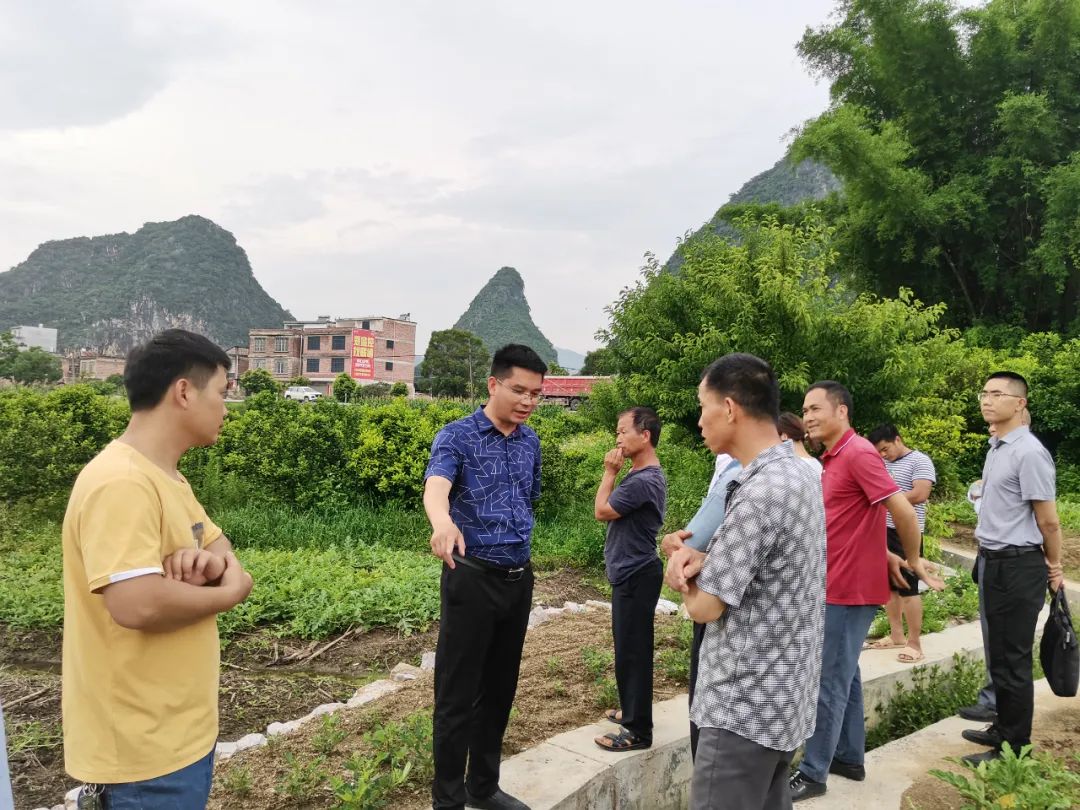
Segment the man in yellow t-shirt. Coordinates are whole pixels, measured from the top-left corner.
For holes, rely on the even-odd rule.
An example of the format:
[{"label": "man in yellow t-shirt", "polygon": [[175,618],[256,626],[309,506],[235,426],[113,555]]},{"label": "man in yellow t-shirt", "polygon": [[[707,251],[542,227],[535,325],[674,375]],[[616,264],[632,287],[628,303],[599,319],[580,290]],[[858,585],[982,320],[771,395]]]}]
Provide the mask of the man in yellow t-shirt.
[{"label": "man in yellow t-shirt", "polygon": [[83,794],[101,794],[107,808],[202,808],[208,800],[218,727],[219,643],[215,616],[247,598],[253,583],[236,558],[228,540],[207,516],[176,464],[190,447],[213,444],[223,423],[228,355],[204,337],[177,328],[164,332],[129,353],[123,378],[133,414],[124,433],[100,452],[80,473],[71,494],[63,526],[65,612],[63,650],[63,716],[66,772],[87,784]]}]

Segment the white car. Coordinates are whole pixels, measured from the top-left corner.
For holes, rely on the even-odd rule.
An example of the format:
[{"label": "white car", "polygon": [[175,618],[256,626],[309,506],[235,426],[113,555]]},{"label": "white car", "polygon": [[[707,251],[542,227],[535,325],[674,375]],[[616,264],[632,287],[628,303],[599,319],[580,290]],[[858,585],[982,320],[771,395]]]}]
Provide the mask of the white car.
[{"label": "white car", "polygon": [[307,386],[291,386],[286,389],[284,396],[286,399],[304,402],[317,400],[323,395],[311,387]]}]

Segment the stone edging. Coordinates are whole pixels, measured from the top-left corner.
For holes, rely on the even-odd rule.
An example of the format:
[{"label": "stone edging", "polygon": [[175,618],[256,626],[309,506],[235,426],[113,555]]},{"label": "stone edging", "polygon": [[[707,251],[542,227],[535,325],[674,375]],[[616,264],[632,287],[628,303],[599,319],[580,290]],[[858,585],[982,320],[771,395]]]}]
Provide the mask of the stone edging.
[{"label": "stone edging", "polygon": [[[405,682],[417,679],[423,672],[433,670],[435,663],[435,652],[427,651],[422,654],[419,668],[401,661],[393,667],[388,678],[373,681],[358,689],[347,702],[336,702],[319,705],[303,717],[287,721],[270,723],[264,733],[250,733],[232,742],[218,742],[215,749],[215,763],[223,761],[242,751],[267,745],[268,737],[292,733],[308,722],[324,715],[329,715],[346,708],[353,709],[372,702],[401,689]],[[528,628],[531,629],[561,615],[582,613],[594,610],[611,610],[611,603],[597,600],[589,600],[583,604],[566,601],[561,609],[538,605],[530,612]],[[76,801],[81,785],[69,791],[65,796],[65,803],[55,806],[50,810],[76,810]],[[660,599],[656,609],[657,614],[668,615],[678,612],[679,606],[667,600]]]}]

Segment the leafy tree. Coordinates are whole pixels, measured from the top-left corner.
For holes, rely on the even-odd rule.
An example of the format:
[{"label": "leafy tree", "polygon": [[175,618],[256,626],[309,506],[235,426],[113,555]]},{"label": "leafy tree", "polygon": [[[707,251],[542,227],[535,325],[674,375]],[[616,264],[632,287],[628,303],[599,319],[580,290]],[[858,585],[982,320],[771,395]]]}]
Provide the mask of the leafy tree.
[{"label": "leafy tree", "polygon": [[123,374],[116,373],[108,376],[105,380],[105,382],[113,386],[118,390],[123,390],[124,386],[124,378]]},{"label": "leafy tree", "polygon": [[369,399],[389,396],[391,392],[391,384],[384,382],[376,382],[365,384],[357,384],[354,396],[357,399]]},{"label": "leafy tree", "polygon": [[390,395],[395,397],[408,396],[409,391],[407,384],[398,380],[392,384],[390,391]]},{"label": "leafy tree", "polygon": [[834,23],[805,33],[798,50],[813,72],[831,81],[832,108],[803,128],[791,151],[795,159],[813,158],[827,165],[844,183],[842,212],[837,221],[841,261],[865,287],[887,296],[907,285],[923,300],[948,302],[953,324],[997,323],[1019,324],[1031,331],[1080,329],[1080,74],[1075,65],[1080,48],[1080,0],[992,0],[982,8],[959,10],[943,0],[844,0]]},{"label": "leafy tree", "polygon": [[338,402],[348,402],[355,398],[355,394],[357,386],[354,380],[346,373],[343,372],[335,378],[332,388],[332,395]]},{"label": "leafy tree", "polygon": [[743,220],[740,245],[711,234],[689,243],[679,273],[665,272],[653,258],[637,285],[625,289],[609,310],[612,323],[601,335],[611,347],[619,373],[615,383],[622,402],[612,402],[611,391],[594,392],[613,409],[629,404],[650,404],[666,419],[695,432],[698,408],[695,392],[703,368],[716,357],[732,351],[750,352],[769,360],[778,375],[785,409],[800,411],[805,388],[816,379],[837,379],[849,387],[855,400],[854,422],[864,430],[885,419],[903,424],[918,415],[951,416],[962,406],[942,395],[973,390],[982,367],[973,368],[955,334],[938,326],[944,305],[923,306],[904,290],[898,299],[879,299],[869,294],[857,295],[835,280],[837,259],[832,230],[819,222],[796,227],[774,223],[755,226]]},{"label": "leafy tree", "polygon": [[12,378],[13,364],[19,353],[19,348],[14,338],[10,332],[0,332],[0,378]]},{"label": "leafy tree", "polygon": [[286,387],[311,387],[311,379],[301,375],[291,379],[286,383]]},{"label": "leafy tree", "polygon": [[547,374],[555,376],[566,376],[569,374],[568,370],[556,362],[547,363],[548,369]]},{"label": "leafy tree", "polygon": [[433,332],[419,370],[418,389],[436,396],[463,397],[486,397],[486,385],[491,359],[483,341],[476,335],[459,328]]},{"label": "leafy tree", "polygon": [[580,371],[580,374],[587,376],[600,376],[614,374],[616,370],[614,363],[614,357],[610,348],[602,347],[587,353]]},{"label": "leafy tree", "polygon": [[266,369],[250,369],[240,376],[239,381],[240,386],[250,395],[254,395],[266,391],[278,394],[281,390],[281,386]]},{"label": "leafy tree", "polygon": [[62,379],[62,366],[61,359],[37,347],[32,347],[23,351],[19,351],[9,365],[10,376],[15,382],[25,384],[43,384],[54,383]]}]

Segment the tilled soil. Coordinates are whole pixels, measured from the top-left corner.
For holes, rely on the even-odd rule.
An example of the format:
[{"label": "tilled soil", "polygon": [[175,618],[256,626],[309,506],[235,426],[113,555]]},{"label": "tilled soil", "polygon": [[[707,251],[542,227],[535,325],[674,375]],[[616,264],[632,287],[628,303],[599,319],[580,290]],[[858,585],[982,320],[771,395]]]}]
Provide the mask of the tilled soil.
[{"label": "tilled soil", "polygon": [[[438,632],[437,624],[425,632],[404,636],[382,628],[314,642],[292,638],[280,638],[264,631],[232,637],[223,645],[220,708],[220,740],[233,740],[252,732],[263,732],[269,723],[302,717],[318,704],[346,701],[361,684],[382,676],[400,660],[418,665],[422,652],[435,649]],[[64,774],[60,702],[61,636],[58,630],[16,630],[0,624],[0,694],[8,732],[9,762],[18,810],[56,805],[76,782]],[[533,602],[553,606],[605,597],[583,572],[571,569],[538,573]]]}]

